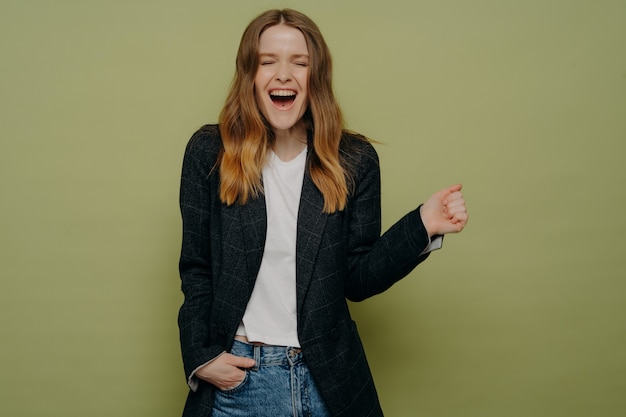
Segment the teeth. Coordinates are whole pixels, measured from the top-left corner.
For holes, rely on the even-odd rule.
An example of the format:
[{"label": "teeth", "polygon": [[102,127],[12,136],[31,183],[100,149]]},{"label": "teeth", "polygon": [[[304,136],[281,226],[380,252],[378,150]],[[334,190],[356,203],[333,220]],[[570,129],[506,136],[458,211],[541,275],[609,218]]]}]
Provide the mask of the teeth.
[{"label": "teeth", "polygon": [[270,95],[274,96],[285,97],[295,96],[296,94],[296,92],[292,90],[274,90],[270,92]]}]

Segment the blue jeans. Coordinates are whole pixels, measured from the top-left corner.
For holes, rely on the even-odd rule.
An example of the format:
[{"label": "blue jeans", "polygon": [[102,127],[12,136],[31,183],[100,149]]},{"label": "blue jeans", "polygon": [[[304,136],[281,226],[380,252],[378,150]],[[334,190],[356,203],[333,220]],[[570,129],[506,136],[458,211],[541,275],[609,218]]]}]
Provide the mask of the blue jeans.
[{"label": "blue jeans", "polygon": [[290,347],[276,346],[254,345],[235,340],[231,353],[236,355],[255,359],[256,364],[253,368],[246,370],[246,374],[243,380],[237,387],[224,391],[217,390],[211,417],[331,417],[316,387],[308,368],[303,360],[303,356],[299,349]]}]

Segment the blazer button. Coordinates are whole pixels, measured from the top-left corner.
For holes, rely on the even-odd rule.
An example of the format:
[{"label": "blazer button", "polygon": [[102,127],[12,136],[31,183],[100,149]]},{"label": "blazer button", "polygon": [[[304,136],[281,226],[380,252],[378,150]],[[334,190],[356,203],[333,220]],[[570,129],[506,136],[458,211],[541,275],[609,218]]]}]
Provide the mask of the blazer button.
[{"label": "blazer button", "polygon": [[221,336],[225,336],[228,334],[228,330],[226,326],[223,324],[221,324],[218,328],[218,334]]},{"label": "blazer button", "polygon": [[329,337],[333,340],[338,340],[340,336],[339,331],[337,328],[332,328],[329,333]]}]

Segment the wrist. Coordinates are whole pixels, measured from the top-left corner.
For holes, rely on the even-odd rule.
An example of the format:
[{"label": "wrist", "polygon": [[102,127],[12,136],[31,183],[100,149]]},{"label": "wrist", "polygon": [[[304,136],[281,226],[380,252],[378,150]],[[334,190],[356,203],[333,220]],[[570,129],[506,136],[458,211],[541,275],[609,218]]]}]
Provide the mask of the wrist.
[{"label": "wrist", "polygon": [[425,229],[429,237],[430,238],[441,233],[437,233],[434,227],[432,219],[429,214],[428,210],[424,208],[424,204],[419,207],[420,216]]}]

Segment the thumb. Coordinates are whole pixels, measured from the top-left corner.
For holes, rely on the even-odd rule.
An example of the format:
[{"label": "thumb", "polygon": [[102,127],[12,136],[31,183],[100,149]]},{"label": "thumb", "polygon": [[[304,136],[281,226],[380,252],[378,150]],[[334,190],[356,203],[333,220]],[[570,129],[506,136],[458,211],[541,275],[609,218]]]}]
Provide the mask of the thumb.
[{"label": "thumb", "polygon": [[461,191],[462,187],[462,184],[456,184],[451,186],[450,186],[440,191],[439,195],[443,198],[444,198],[451,194],[455,192]]},{"label": "thumb", "polygon": [[231,365],[241,368],[249,368],[253,367],[256,363],[254,359],[237,356],[233,356],[230,362]]}]

